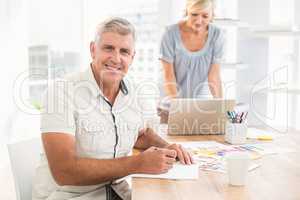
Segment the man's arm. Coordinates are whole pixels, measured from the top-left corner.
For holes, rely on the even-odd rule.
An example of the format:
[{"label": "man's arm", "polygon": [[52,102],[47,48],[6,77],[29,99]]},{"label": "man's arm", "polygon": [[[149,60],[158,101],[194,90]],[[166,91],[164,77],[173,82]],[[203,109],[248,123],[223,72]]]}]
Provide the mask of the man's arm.
[{"label": "man's arm", "polygon": [[134,146],[135,148],[143,150],[153,146],[168,149],[175,150],[176,152],[176,156],[181,163],[184,164],[192,164],[193,162],[192,156],[191,156],[189,152],[184,149],[180,144],[170,144],[153,131],[153,129],[149,128],[145,128],[139,131],[139,136]]},{"label": "man's arm", "polygon": [[168,142],[163,139],[152,130],[154,129],[148,128],[144,128],[139,131],[139,135],[137,140],[134,146],[135,148],[143,150],[147,149],[152,146],[163,148],[168,147],[166,146],[170,145]]},{"label": "man's arm", "polygon": [[148,173],[157,174],[167,172],[172,166],[175,161],[176,152],[173,150],[151,148],[144,152],[136,156],[131,156],[112,159],[101,159],[83,158],[76,156],[75,143],[75,137],[69,134],[59,133],[42,133],[42,139],[45,151],[48,161],[51,173],[58,185],[77,185],[75,186],[93,185],[123,177],[133,173]]}]

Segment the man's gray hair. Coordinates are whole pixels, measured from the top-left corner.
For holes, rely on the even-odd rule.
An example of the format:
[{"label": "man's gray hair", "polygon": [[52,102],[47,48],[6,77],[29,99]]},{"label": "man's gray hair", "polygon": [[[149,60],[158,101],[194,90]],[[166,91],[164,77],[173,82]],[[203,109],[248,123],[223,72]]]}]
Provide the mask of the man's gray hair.
[{"label": "man's gray hair", "polygon": [[94,41],[95,42],[99,41],[100,38],[103,33],[108,32],[112,32],[117,33],[121,35],[126,35],[131,34],[135,42],[136,38],[135,29],[133,25],[127,20],[122,18],[117,17],[113,17],[106,20],[99,24],[98,25],[97,27],[95,36]]}]

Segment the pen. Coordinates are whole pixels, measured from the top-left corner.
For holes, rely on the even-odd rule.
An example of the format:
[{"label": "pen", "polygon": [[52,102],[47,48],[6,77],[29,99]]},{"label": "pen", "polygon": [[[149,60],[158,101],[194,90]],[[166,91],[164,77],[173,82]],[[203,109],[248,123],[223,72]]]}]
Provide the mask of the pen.
[{"label": "pen", "polygon": [[234,119],[235,117],[236,119],[237,114],[234,110],[232,113]]},{"label": "pen", "polygon": [[248,113],[247,111],[244,117],[243,122],[245,120],[248,114]]},{"label": "pen", "polygon": [[245,150],[252,151],[256,152],[254,151],[256,150],[254,150],[250,147],[245,146],[241,146],[239,147]]},{"label": "pen", "polygon": [[232,112],[230,112],[232,117],[232,122],[235,123],[236,123],[236,116],[234,111]]},{"label": "pen", "polygon": [[246,119],[248,112],[245,113],[245,112],[238,113],[234,111],[227,111],[227,115],[231,122],[234,123],[241,123]]},{"label": "pen", "polygon": [[243,120],[243,116],[244,112],[242,112],[240,116],[239,124],[240,122],[241,124]]},{"label": "pen", "polygon": [[228,114],[229,119],[231,122],[232,123],[233,123],[233,119],[232,115],[230,111],[227,111],[227,116]]},{"label": "pen", "polygon": [[227,111],[227,114],[230,119],[232,119],[230,112],[231,111]]},{"label": "pen", "polygon": [[254,146],[251,146],[252,149],[256,149],[260,151],[264,151],[264,149]]},{"label": "pen", "polygon": [[240,116],[241,115],[237,114],[235,120],[236,123],[240,123]]}]

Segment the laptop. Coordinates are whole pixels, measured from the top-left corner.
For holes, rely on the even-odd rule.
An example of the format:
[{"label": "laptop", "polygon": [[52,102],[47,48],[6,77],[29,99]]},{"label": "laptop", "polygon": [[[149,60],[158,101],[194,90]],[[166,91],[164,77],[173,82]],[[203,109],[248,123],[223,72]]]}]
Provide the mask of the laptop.
[{"label": "laptop", "polygon": [[233,111],[235,104],[235,100],[215,99],[199,99],[175,98],[171,100],[171,104],[169,112],[168,123],[168,135],[197,135],[220,134],[225,134],[225,125],[227,121],[227,111]]}]

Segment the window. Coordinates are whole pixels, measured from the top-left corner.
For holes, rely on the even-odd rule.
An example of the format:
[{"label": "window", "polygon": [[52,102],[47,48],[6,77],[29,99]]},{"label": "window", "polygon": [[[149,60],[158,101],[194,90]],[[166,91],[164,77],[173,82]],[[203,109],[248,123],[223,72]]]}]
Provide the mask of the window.
[{"label": "window", "polygon": [[82,29],[81,8],[82,4],[81,0],[70,1],[72,0],[62,1],[55,0],[53,1],[42,1],[34,0],[28,2],[29,40],[28,52],[29,62],[29,87],[30,101],[35,104],[40,102],[42,93],[47,86],[47,81],[56,78],[62,77],[66,74],[79,69],[80,63],[82,38],[81,37]]},{"label": "window", "polygon": [[295,13],[294,6],[294,0],[284,0],[286,1],[278,0],[274,0],[270,1],[270,23],[271,25],[282,26],[293,26],[294,24],[294,11]]},{"label": "window", "polygon": [[[93,0],[91,1],[87,1],[87,7],[86,11],[87,15],[86,21],[88,29],[89,34],[89,39],[87,39],[87,43],[90,40],[95,28],[97,23],[109,16],[117,16],[122,17],[130,21],[135,27],[137,35],[136,48],[136,53],[134,61],[129,72],[128,76],[132,77],[136,81],[141,81],[141,79],[150,80],[156,82],[157,80],[159,70],[157,57],[158,53],[158,45],[160,40],[159,31],[159,25],[157,24],[158,18],[158,0],[142,0],[138,1],[134,0],[125,0],[121,1],[115,0],[107,2]],[[150,69],[154,73],[149,73]],[[101,12],[99,12],[99,8],[101,8]]]},{"label": "window", "polygon": [[224,61],[221,66],[222,72],[221,70],[221,75],[223,84],[224,98],[234,99],[236,95],[235,80],[236,82],[236,71],[240,63],[237,59],[237,40],[238,26],[231,22],[237,21],[237,14],[238,14],[237,10],[238,0],[232,0],[224,1],[219,0],[216,1],[215,18],[215,24],[222,28],[225,34],[225,50]]},{"label": "window", "polygon": [[[292,121],[288,121],[288,119],[292,119],[296,116],[293,116],[298,103],[295,100],[296,97],[293,95],[289,95],[288,88],[294,85],[293,75],[297,70],[295,64],[296,58],[297,60],[297,55],[294,55],[296,49],[294,45],[295,42],[293,37],[285,36],[271,36],[269,40],[269,71],[271,74],[272,80],[272,84],[274,88],[278,87],[282,87],[281,92],[272,92],[268,94],[268,115],[272,123],[283,130],[285,130],[287,126],[292,126]],[[279,27],[288,31],[293,31],[294,27],[294,0],[281,1],[279,0],[273,0],[269,3],[271,3],[270,17],[270,23],[272,26]]]},{"label": "window", "polygon": [[[136,48],[136,53],[134,61],[130,67],[127,77],[140,85],[142,83],[145,85],[149,84],[157,86],[160,71],[158,60],[158,48],[160,40],[159,28],[159,0],[124,0],[120,1],[118,0],[106,1],[90,0],[86,2],[85,17],[85,21],[87,29],[87,32],[84,46],[88,47],[88,43],[92,38],[96,25],[104,19],[111,16],[116,16],[124,18],[130,21],[135,27],[137,35]],[[155,106],[157,98],[157,88],[152,87],[146,90],[147,87],[140,86],[139,93],[148,94],[149,99],[146,104],[154,112],[149,112],[150,115],[156,115],[156,110]],[[84,57],[86,65],[90,60],[88,53],[87,52]],[[88,48],[84,51],[88,52]]]}]

